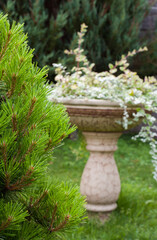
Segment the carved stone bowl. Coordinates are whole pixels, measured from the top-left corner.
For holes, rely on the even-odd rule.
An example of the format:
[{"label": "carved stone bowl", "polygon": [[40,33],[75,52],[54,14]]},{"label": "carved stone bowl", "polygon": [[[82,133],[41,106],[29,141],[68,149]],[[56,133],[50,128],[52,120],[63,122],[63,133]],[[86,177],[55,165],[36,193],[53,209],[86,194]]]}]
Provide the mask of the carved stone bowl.
[{"label": "carved stone bowl", "polygon": [[[122,132],[124,129],[122,123],[123,119],[124,109],[120,107],[118,103],[106,100],[84,99],[72,99],[60,98],[62,99],[57,99],[57,102],[63,103],[65,106],[70,117],[71,123],[76,125],[81,131],[90,132]],[[133,120],[133,113],[136,113],[136,108],[140,106],[138,105],[134,106],[130,105],[131,106],[128,105],[127,111],[129,115],[129,120]],[[129,124],[129,129],[135,127],[141,120],[138,122],[133,122],[130,126]]]}]

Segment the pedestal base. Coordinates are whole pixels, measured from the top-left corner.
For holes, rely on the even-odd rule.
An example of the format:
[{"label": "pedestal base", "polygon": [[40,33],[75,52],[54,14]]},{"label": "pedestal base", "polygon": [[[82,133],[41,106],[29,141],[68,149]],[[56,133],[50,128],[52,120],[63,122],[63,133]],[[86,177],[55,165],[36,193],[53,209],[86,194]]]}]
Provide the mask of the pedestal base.
[{"label": "pedestal base", "polygon": [[115,210],[117,208],[117,204],[115,203],[112,204],[104,205],[85,204],[87,205],[85,206],[88,211],[97,212],[109,212]]},{"label": "pedestal base", "polygon": [[85,136],[87,143],[87,148],[90,152],[90,156],[83,172],[80,186],[81,194],[86,196],[87,203],[86,208],[87,210],[95,212],[108,212],[114,210],[117,206],[116,202],[118,199],[120,191],[120,180],[118,170],[114,158],[114,152],[117,148],[117,141],[121,133],[104,133],[82,132]]}]

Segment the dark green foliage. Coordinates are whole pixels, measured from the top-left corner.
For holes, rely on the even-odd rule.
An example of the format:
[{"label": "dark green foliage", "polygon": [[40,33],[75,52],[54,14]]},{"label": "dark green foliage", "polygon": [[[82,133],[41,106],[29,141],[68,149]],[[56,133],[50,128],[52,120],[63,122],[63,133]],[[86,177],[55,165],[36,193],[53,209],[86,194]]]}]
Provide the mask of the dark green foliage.
[{"label": "dark green foliage", "polygon": [[25,22],[25,32],[28,32],[29,36],[29,43],[35,50],[35,59],[41,67],[47,64],[50,68],[49,77],[52,81],[53,73],[52,63],[61,61],[64,64],[69,65],[73,64],[73,59],[67,60],[63,52],[68,48],[75,48],[77,41],[77,33],[80,29],[80,25],[84,22],[89,27],[85,42],[85,49],[87,52],[88,59],[96,64],[95,71],[102,71],[107,68],[109,62],[115,61],[123,54],[131,50],[139,48],[140,44],[139,36],[140,26],[145,14],[147,11],[148,2],[144,0],[132,0],[128,1],[124,0],[68,0],[70,1],[60,0],[51,1],[45,0],[15,0],[6,0],[0,5],[1,10],[9,14],[9,19],[18,21]]},{"label": "dark green foliage", "polygon": [[119,58],[122,54],[126,53],[130,50],[137,49],[139,46],[139,28],[144,16],[146,9],[147,4],[145,0],[129,1],[122,0],[102,1],[96,1],[72,0],[64,5],[64,9],[69,13],[68,19],[69,23],[66,28],[67,36],[70,36],[75,30],[79,31],[80,24],[83,22],[88,26],[88,31],[85,42],[85,48],[87,51],[88,59],[92,62],[96,63],[96,71],[103,71],[107,67],[108,63],[114,61]]},{"label": "dark green foliage", "polygon": [[70,228],[74,228],[76,224],[80,222],[83,217],[84,211],[84,201],[79,192],[77,187],[73,187],[69,184],[58,183],[51,178],[47,178],[47,163],[52,160],[52,154],[54,147],[58,145],[66,136],[75,129],[70,127],[69,119],[62,105],[56,105],[48,100],[49,88],[45,84],[47,72],[46,68],[40,69],[32,63],[33,52],[27,45],[27,37],[23,32],[22,25],[13,24],[11,27],[6,17],[0,14],[0,112],[0,239],[11,240],[25,240],[45,240],[54,239]]},{"label": "dark green foliage", "polygon": [[132,69],[136,71],[140,75],[143,77],[146,75],[148,76],[152,75],[157,76],[157,30],[155,34],[154,32],[154,36],[148,44],[147,47],[148,47],[148,51],[147,52],[141,53],[135,57],[133,59]]}]

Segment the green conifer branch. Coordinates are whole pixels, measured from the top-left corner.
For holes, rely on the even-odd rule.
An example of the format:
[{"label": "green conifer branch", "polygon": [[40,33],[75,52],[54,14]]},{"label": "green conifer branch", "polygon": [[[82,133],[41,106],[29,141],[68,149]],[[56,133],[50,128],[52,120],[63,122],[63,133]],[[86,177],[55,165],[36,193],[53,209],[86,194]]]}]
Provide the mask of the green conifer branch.
[{"label": "green conifer branch", "polygon": [[48,192],[46,189],[40,196],[37,200],[36,198],[36,200],[32,205],[31,207],[39,207],[40,202],[43,200],[48,193]]},{"label": "green conifer branch", "polygon": [[3,56],[4,56],[10,41],[11,37],[11,30],[9,30],[6,42],[5,41],[3,48],[2,46],[2,50],[0,54],[0,62],[2,60]]},{"label": "green conifer branch", "polygon": [[45,149],[45,151],[50,150],[48,149],[52,148],[52,139],[50,137],[49,140]]},{"label": "green conifer branch", "polygon": [[10,98],[13,94],[15,90],[17,77],[15,73],[13,73],[12,78],[11,88],[7,93],[7,97]]},{"label": "green conifer branch", "polygon": [[26,121],[25,119],[24,126],[22,128],[23,136],[24,136],[26,132],[29,119],[33,111],[35,106],[34,106],[37,100],[34,96],[31,100],[31,104],[28,112],[26,116]]},{"label": "green conifer branch", "polygon": [[2,222],[2,224],[0,226],[0,232],[3,231],[10,225],[13,218],[14,217],[9,216],[6,221]]},{"label": "green conifer branch", "polygon": [[3,144],[1,146],[2,153],[3,159],[5,170],[6,173],[7,169],[7,147],[6,142],[3,142]]},{"label": "green conifer branch", "polygon": [[[65,135],[66,137],[65,133],[57,140],[58,141],[54,144],[57,145],[65,138]],[[53,147],[54,147],[54,146],[53,145]]]},{"label": "green conifer branch", "polygon": [[15,113],[13,113],[12,116],[12,131],[15,132],[17,131],[17,117]]},{"label": "green conifer branch", "polygon": [[32,174],[33,174],[35,170],[34,171],[34,167],[30,167],[30,169],[25,173],[26,174],[22,176],[20,180],[16,180],[18,181],[16,182],[15,183],[8,186],[7,185],[7,189],[11,191],[20,190],[25,187],[30,185],[30,183],[31,185],[33,181],[36,181],[34,180],[36,179],[32,178]]},{"label": "green conifer branch", "polygon": [[18,150],[16,154],[16,156],[15,154],[13,158],[14,164],[16,162],[21,152],[20,146],[18,146],[19,149]]},{"label": "green conifer branch", "polygon": [[67,216],[65,216],[64,220],[56,227],[51,229],[50,231],[53,232],[55,232],[59,230],[64,228],[66,224],[67,224],[70,217],[68,214]]},{"label": "green conifer branch", "polygon": [[9,189],[10,181],[10,176],[6,170],[5,173],[5,185],[6,189]]},{"label": "green conifer branch", "polygon": [[24,155],[23,155],[19,161],[19,163],[22,163],[25,159],[28,154],[32,153],[35,148],[37,144],[37,142],[36,141],[32,141],[28,149]]},{"label": "green conifer branch", "polygon": [[54,209],[52,213],[51,221],[50,224],[49,231],[52,231],[53,227],[53,224],[54,220],[57,210],[57,204],[56,202]]},{"label": "green conifer branch", "polygon": [[34,96],[33,99],[32,98],[31,103],[29,111],[27,115],[26,120],[28,121],[31,114],[32,114],[34,107],[35,104],[37,100]]}]

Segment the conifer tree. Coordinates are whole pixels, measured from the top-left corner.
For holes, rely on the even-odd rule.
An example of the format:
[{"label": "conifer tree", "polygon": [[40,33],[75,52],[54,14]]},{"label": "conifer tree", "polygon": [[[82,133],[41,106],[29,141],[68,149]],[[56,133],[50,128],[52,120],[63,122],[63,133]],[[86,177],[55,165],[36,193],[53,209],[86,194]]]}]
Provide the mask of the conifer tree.
[{"label": "conifer tree", "polygon": [[77,187],[74,187],[66,183],[60,183],[48,176],[48,163],[52,158],[52,151],[66,136],[74,130],[74,128],[70,128],[69,119],[62,105],[55,105],[47,99],[49,89],[45,84],[47,72],[47,68],[40,69],[38,66],[32,63],[33,51],[27,46],[27,37],[23,32],[22,25],[13,23],[11,27],[6,16],[0,15],[0,112],[0,240],[46,240],[57,239],[63,235],[67,231],[74,228],[84,217],[84,201],[79,192]]},{"label": "conifer tree", "polygon": [[86,36],[84,48],[90,61],[95,63],[95,71],[103,71],[108,68],[108,64],[113,61],[117,60],[124,54],[131,50],[139,48],[143,43],[145,46],[145,41],[140,40],[139,35],[141,23],[148,9],[148,1],[144,0],[74,0],[64,1],[66,0],[15,0],[4,0],[2,4],[0,1],[0,9],[8,14],[10,20],[20,21],[25,23],[24,28],[29,35],[29,43],[32,48],[35,48],[35,59],[39,64],[40,66],[49,65],[49,79],[53,80],[53,70],[52,63],[62,62],[65,66],[73,64],[73,58],[67,60],[64,54],[64,49],[74,49],[77,45],[77,33],[80,28],[80,24],[85,23],[88,27],[88,32]]},{"label": "conifer tree", "polygon": [[61,5],[64,12],[68,12],[68,23],[65,27],[65,39],[68,39],[68,36],[71,36],[71,45],[70,50],[75,44],[76,40],[76,36],[75,31],[79,31],[81,23],[85,23],[88,27],[88,32],[85,38],[84,47],[87,53],[88,59],[96,64],[95,69],[96,71],[100,72],[107,68],[109,63],[119,59],[122,54],[126,54],[129,50],[138,49],[144,42],[140,41],[139,36],[140,30],[140,26],[145,15],[148,9],[148,2],[144,0],[131,0],[129,1],[123,0],[71,0]]}]

